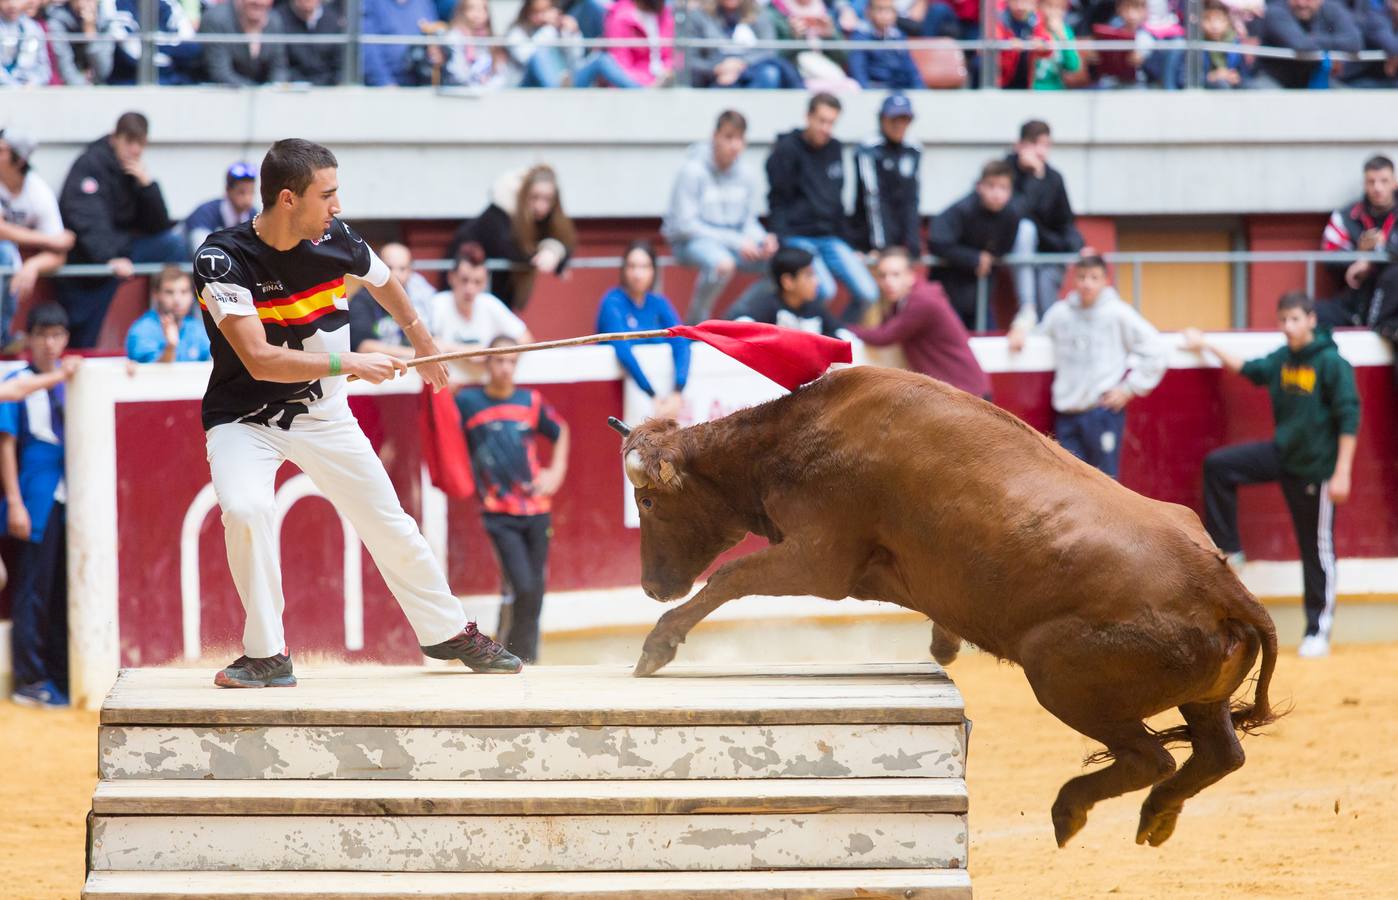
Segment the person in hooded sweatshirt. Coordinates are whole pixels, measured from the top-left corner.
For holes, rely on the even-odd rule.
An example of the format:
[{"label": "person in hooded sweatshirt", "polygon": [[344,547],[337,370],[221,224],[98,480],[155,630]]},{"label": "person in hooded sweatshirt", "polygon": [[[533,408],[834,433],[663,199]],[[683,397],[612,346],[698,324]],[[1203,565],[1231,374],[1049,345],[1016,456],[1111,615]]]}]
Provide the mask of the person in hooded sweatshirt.
[{"label": "person in hooded sweatshirt", "polygon": [[[1049,337],[1054,349],[1054,377],[1051,402],[1055,411],[1055,436],[1064,449],[1115,479],[1119,475],[1120,454],[1128,404],[1133,398],[1149,394],[1161,381],[1167,368],[1167,350],[1156,329],[1120,297],[1109,283],[1106,263],[1099,255],[1080,258],[1076,268],[1076,290],[1050,308],[1033,332]],[[1018,318],[1008,337],[1011,353],[1021,350],[1030,331],[1026,318]]]},{"label": "person in hooded sweatshirt", "polygon": [[809,100],[805,127],[779,136],[766,163],[769,186],[768,202],[770,227],[784,245],[804,249],[814,257],[819,300],[827,303],[835,297],[837,280],[848,288],[852,297],[842,316],[848,323],[862,320],[864,310],[878,298],[878,287],[863,258],[847,242],[850,232],[844,205],[845,174],[843,145],[832,134],[841,109],[840,101],[829,93],[818,93]]},{"label": "person in hooded sweatshirt", "polygon": [[1244,562],[1237,527],[1237,486],[1278,481],[1289,510],[1301,554],[1306,630],[1297,652],[1303,657],[1327,656],[1336,595],[1336,560],[1334,548],[1334,506],[1345,503],[1351,493],[1351,475],[1360,419],[1360,403],[1352,367],[1340,354],[1328,329],[1318,329],[1314,300],[1302,291],[1284,293],[1278,301],[1278,321],[1287,343],[1267,356],[1245,362],[1206,340],[1197,328],[1184,331],[1184,349],[1217,357],[1225,369],[1269,390],[1276,429],[1272,441],[1237,444],[1213,451],[1204,460],[1205,528],[1235,568]]},{"label": "person in hooded sweatshirt", "polygon": [[763,273],[778,244],[776,237],[765,230],[759,221],[760,189],[755,174],[740,159],[746,144],[746,118],[736,111],[728,110],[719,115],[712,140],[693,145],[672,186],[669,207],[662,226],[662,235],[673,249],[676,259],[683,265],[698,268],[699,277],[689,303],[685,321],[693,325],[711,317],[715,302],[736,271]]}]

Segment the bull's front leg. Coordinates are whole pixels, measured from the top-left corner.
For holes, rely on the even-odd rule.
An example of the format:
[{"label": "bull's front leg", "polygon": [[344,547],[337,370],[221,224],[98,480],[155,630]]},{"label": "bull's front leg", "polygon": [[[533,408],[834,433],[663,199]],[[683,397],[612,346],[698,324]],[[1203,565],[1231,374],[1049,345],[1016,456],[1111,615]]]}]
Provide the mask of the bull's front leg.
[{"label": "bull's front leg", "polygon": [[822,547],[819,557],[791,539],[728,563],[718,569],[703,588],[693,598],[663,614],[645,640],[642,654],[632,674],[638,677],[650,676],[673,660],[678,648],[692,628],[720,606],[732,600],[751,595],[793,596],[814,595],[829,599],[842,599],[849,595],[857,565],[857,554],[844,549]]}]

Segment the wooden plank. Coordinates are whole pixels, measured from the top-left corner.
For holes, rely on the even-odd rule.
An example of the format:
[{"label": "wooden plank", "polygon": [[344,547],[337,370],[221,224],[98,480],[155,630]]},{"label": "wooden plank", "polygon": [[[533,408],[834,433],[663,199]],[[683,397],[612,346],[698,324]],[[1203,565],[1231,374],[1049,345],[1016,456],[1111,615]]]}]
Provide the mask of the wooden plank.
[{"label": "wooden plank", "polygon": [[968,809],[965,783],[958,779],[872,779],[746,780],[435,782],[372,781],[245,781],[131,780],[98,783],[93,800],[93,812],[98,815],[244,816],[255,815],[423,816],[438,815],[486,816],[697,815],[748,813],[758,815],[836,813],[964,813]]},{"label": "wooden plank", "polygon": [[878,814],[780,815],[726,814],[698,816],[413,816],[94,816],[89,856],[94,870],[431,871],[680,871],[815,868],[963,868],[966,862],[967,826],[963,815],[882,813]]},{"label": "wooden plank", "polygon": [[726,872],[429,873],[325,872],[90,872],[82,897],[97,900],[269,900],[498,900],[747,900],[938,900],[971,900],[971,883],[966,869],[847,870],[806,870]]},{"label": "wooden plank", "polygon": [[550,728],[419,728],[288,726],[102,726],[99,731],[99,773],[103,779],[152,778],[215,779],[331,779],[480,780],[563,779],[964,777],[965,733],[962,725],[824,725],[622,726]]},{"label": "wooden plank", "polygon": [[102,709],[103,724],[141,724],[512,727],[636,725],[817,724],[951,724],[963,720],[962,697],[940,669],[931,666],[875,666],[865,675],[859,666],[844,671],[820,666],[800,675],[792,673],[802,667],[778,667],[770,672],[720,669],[716,677],[705,676],[701,667],[668,678],[634,679],[624,667],[535,667],[518,676],[477,676],[458,670],[391,667],[311,668],[298,673],[302,685],[291,690],[229,691],[213,689],[207,669],[126,670],[122,673]]}]

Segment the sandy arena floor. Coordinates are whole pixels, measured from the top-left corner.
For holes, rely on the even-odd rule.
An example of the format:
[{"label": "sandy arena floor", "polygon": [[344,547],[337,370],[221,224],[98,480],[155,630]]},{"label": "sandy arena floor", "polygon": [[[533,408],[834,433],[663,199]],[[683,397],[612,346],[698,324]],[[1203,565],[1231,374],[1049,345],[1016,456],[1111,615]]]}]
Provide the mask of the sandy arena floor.
[{"label": "sandy arena floor", "polygon": [[[1243,896],[1394,897],[1398,838],[1398,694],[1391,690],[1398,667],[1398,643],[1340,647],[1330,659],[1303,662],[1285,651],[1272,690],[1274,700],[1294,702],[1294,712],[1264,737],[1245,739],[1246,766],[1190,803],[1172,840],[1160,850],[1136,846],[1132,841],[1142,792],[1099,805],[1069,849],[1055,849],[1047,811],[1061,783],[1080,771],[1079,760],[1094,747],[1038,708],[1018,669],[972,653],[951,667],[975,724],[970,753],[972,877],[980,897],[1142,897]],[[97,715],[89,712],[41,713],[0,702],[0,809],[0,898],[74,898],[83,879],[84,822],[95,777]],[[873,648],[881,659],[926,658],[927,625],[904,621],[842,627],[841,650]],[[724,660],[745,644],[772,640],[749,627],[729,626],[697,633],[681,651],[681,661]],[[788,647],[807,649],[829,642],[831,628],[781,626]],[[639,637],[587,642],[588,656],[633,659]],[[564,642],[547,648],[556,662],[573,662],[584,648]]]}]

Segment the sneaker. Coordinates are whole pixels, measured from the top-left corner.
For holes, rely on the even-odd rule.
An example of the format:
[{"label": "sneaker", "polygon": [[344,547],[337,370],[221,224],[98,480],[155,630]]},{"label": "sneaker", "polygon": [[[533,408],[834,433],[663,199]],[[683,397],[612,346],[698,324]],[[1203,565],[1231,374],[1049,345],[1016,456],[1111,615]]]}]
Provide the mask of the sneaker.
[{"label": "sneaker", "polygon": [[421,647],[423,654],[430,658],[442,660],[460,660],[468,668],[477,673],[490,673],[513,674],[522,670],[523,664],[521,660],[498,643],[479,631],[475,621],[470,621],[459,635],[435,645]]},{"label": "sneaker", "polygon": [[1298,655],[1303,658],[1316,658],[1328,656],[1330,652],[1330,646],[1328,636],[1318,633],[1305,636],[1298,647]]},{"label": "sneaker", "polygon": [[70,705],[68,696],[51,681],[45,681],[24,686],[17,689],[11,694],[11,699],[16,704],[35,708],[54,709],[65,708]]},{"label": "sneaker", "polygon": [[293,673],[291,657],[287,654],[279,654],[268,658],[252,658],[245,656],[240,657],[216,675],[214,681],[216,686],[228,688],[292,687],[298,683]]}]

